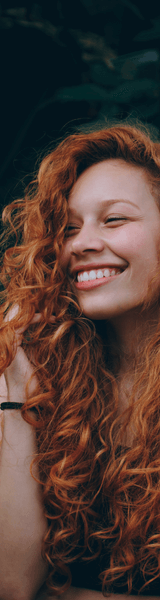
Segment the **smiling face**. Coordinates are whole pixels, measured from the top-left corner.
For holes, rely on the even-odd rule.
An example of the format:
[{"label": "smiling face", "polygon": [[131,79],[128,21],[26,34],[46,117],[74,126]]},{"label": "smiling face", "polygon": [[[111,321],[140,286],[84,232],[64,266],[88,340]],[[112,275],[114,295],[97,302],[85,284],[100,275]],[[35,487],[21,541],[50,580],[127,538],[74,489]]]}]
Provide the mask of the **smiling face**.
[{"label": "smiling face", "polygon": [[[129,311],[142,304],[147,295],[149,283],[158,267],[158,256],[160,244],[160,213],[154,198],[151,193],[147,178],[141,167],[131,165],[120,159],[109,159],[90,167],[82,173],[73,187],[69,199],[69,219],[61,263],[63,268],[74,278],[75,291],[84,314],[91,319],[112,319]],[[153,298],[160,285],[160,279],[153,284]]]}]

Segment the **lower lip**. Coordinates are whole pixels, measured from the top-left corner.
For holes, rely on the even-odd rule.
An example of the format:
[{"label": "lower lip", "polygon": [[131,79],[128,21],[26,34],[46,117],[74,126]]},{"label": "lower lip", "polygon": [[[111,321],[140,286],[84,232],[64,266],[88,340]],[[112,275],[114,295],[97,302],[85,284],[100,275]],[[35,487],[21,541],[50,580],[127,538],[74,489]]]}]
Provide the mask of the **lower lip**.
[{"label": "lower lip", "polygon": [[77,289],[84,290],[93,289],[93,288],[101,286],[114,280],[118,277],[124,272],[122,271],[123,272],[119,274],[114,276],[105,277],[98,279],[87,281],[79,282],[75,281],[74,283]]}]

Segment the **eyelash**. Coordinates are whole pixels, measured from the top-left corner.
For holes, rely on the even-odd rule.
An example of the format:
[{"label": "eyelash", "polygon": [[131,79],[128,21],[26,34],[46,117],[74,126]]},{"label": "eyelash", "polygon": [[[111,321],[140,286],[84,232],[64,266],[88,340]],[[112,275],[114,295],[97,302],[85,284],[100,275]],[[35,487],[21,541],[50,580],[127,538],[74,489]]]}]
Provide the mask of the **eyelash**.
[{"label": "eyelash", "polygon": [[108,218],[107,218],[106,222],[117,221],[122,220],[126,220],[126,217],[110,217]]},{"label": "eyelash", "polygon": [[66,228],[65,233],[66,235],[73,231],[73,230],[78,229],[78,227],[73,225],[73,226],[70,225]]}]

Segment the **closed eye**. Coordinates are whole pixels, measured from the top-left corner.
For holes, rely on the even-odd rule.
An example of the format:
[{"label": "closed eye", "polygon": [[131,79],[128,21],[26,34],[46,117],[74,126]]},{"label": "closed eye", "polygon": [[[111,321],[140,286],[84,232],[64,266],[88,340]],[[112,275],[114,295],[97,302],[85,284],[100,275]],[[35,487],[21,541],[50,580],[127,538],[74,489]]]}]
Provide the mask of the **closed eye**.
[{"label": "closed eye", "polygon": [[[65,234],[66,237],[72,235],[74,232],[78,232],[80,229],[81,228],[77,225],[76,225],[72,224],[74,225],[69,225],[66,227]],[[127,218],[125,217],[108,217],[106,221],[105,220],[105,224],[109,223],[114,224],[114,222],[118,224],[119,221],[123,221],[123,222],[127,220]]]},{"label": "closed eye", "polygon": [[65,235],[67,236],[71,235],[74,231],[79,229],[79,227],[75,225],[68,225],[65,231]]},{"label": "closed eye", "polygon": [[108,223],[123,221],[123,222],[128,220],[127,219],[126,217],[108,217],[106,221],[105,220],[106,225]]}]

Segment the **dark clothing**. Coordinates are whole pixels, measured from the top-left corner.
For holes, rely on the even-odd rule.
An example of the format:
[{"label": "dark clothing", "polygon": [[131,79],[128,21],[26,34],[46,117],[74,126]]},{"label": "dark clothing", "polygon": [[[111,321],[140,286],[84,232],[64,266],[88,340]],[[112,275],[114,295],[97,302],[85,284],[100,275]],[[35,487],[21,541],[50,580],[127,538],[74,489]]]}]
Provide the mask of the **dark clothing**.
[{"label": "dark clothing", "polygon": [[[110,565],[110,558],[112,545],[112,541],[107,541],[103,543],[103,549],[97,559],[85,561],[81,558],[76,560],[69,565],[72,576],[72,585],[75,587],[85,588],[102,592],[102,582],[99,578],[100,573],[106,570]],[[144,579],[142,574],[137,566],[135,570],[133,570],[132,577],[132,590],[130,595],[137,595],[142,586],[151,579],[151,576],[146,577],[146,582]],[[106,499],[102,503],[102,496],[98,501],[97,507],[95,506],[96,511],[99,516],[101,525],[108,526],[109,505]],[[140,596],[158,596],[160,599],[160,577],[159,577],[140,591]],[[110,592],[120,594],[128,593],[127,575],[125,575],[113,583],[110,588]],[[120,446],[117,450],[117,454],[122,451]],[[94,554],[97,550],[97,547],[93,545]],[[85,556],[89,556],[89,551],[83,555]],[[81,541],[82,545],[83,548],[82,539]]]},{"label": "dark clothing", "polygon": [[[82,562],[82,559],[78,561],[74,562],[70,565],[70,569],[72,574],[72,585],[75,587],[90,589],[102,592],[102,586],[101,581],[98,576],[106,567],[106,561],[108,566],[107,556],[102,558],[98,557],[96,560],[87,562]],[[160,578],[151,583],[147,587],[143,589],[140,595],[144,596],[151,595],[160,597]],[[132,590],[131,595],[138,595],[138,592],[144,583],[144,580],[140,572],[135,579]],[[121,586],[118,582],[112,585],[111,591],[114,593],[121,594],[128,592],[128,586],[124,583],[122,587],[122,577],[121,579]]]}]

